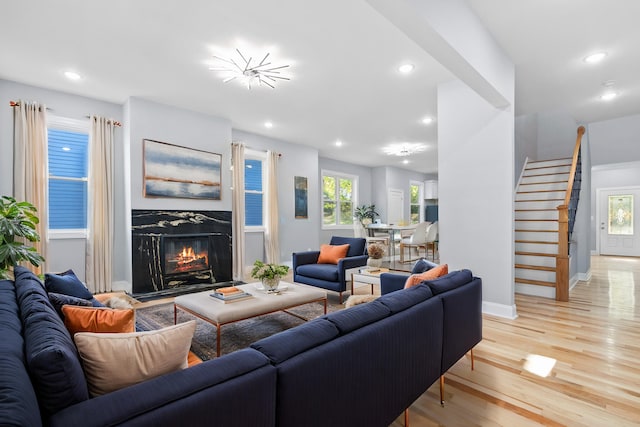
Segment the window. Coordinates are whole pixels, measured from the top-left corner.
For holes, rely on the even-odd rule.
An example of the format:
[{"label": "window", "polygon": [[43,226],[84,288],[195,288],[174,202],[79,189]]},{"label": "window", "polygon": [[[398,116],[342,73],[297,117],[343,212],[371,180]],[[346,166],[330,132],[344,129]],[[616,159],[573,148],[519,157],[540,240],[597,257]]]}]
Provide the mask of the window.
[{"label": "window", "polygon": [[245,161],[245,227],[263,227],[264,210],[263,206],[264,196],[264,160],[266,160],[264,153],[250,152],[247,150]]},{"label": "window", "polygon": [[323,198],[322,202],[323,208],[323,226],[327,227],[352,226],[354,219],[354,208],[358,202],[355,199],[357,181],[357,177],[328,172],[323,172],[322,177]]},{"label": "window", "polygon": [[87,222],[88,148],[88,122],[54,117],[50,117],[48,123],[48,161],[49,177],[48,181],[49,213],[49,230],[54,237],[58,231],[58,237],[62,237],[62,233],[73,233],[72,237],[84,236]]},{"label": "window", "polygon": [[410,223],[415,224],[421,222],[421,213],[423,209],[422,183],[410,183]]}]

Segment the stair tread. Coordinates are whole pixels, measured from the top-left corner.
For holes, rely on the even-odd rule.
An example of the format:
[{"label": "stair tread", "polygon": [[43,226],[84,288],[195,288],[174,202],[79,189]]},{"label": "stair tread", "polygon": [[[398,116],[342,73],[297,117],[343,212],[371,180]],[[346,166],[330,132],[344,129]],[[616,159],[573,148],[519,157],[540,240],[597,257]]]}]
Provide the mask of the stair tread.
[{"label": "stair tread", "polygon": [[556,244],[557,246],[558,242],[556,241],[542,241],[524,240],[516,239],[515,242],[518,243],[538,244]]},{"label": "stair tread", "polygon": [[559,190],[539,190],[523,191],[519,191],[515,194],[522,194],[539,193],[560,192],[564,192],[567,190],[561,189]]},{"label": "stair tread", "polygon": [[520,212],[535,211],[557,211],[557,209],[553,208],[548,208],[544,209],[515,209],[516,212]]},{"label": "stair tread", "polygon": [[[544,173],[542,174],[528,174],[530,175],[524,174],[521,176],[524,178],[532,177],[547,176],[562,175],[566,175],[570,174],[570,170],[566,172]],[[569,166],[571,165],[567,165],[565,166]]]},{"label": "stair tread", "polygon": [[533,252],[529,252],[517,251],[516,250],[515,255],[534,256],[554,257],[554,258],[558,255],[556,254],[543,253]]},{"label": "stair tread", "polygon": [[527,164],[531,164],[547,162],[558,161],[567,161],[571,162],[572,161],[572,157],[567,157],[569,158],[562,158],[550,159],[533,161],[533,160],[528,162]]},{"label": "stair tread", "polygon": [[519,278],[515,278],[515,282],[517,283],[530,284],[549,287],[554,287],[556,286],[555,282],[550,282],[535,280]]},{"label": "stair tread", "polygon": [[515,219],[515,221],[526,221],[543,222],[543,221],[550,222],[558,222],[558,220],[556,219]]},{"label": "stair tread", "polygon": [[536,230],[518,229],[513,230],[516,232],[539,232],[552,233],[556,233],[560,230]]},{"label": "stair tread", "polygon": [[535,265],[519,264],[515,264],[515,268],[523,269],[536,270],[554,272],[557,270],[553,267],[539,266]]},{"label": "stair tread", "polygon": [[534,185],[547,184],[551,184],[566,183],[567,181],[565,180],[563,181],[546,181],[538,182],[524,183],[520,183],[521,187],[523,185]]},{"label": "stair tread", "polygon": [[522,200],[515,200],[515,202],[540,202],[559,201],[564,201],[563,197],[558,199],[540,199]]}]

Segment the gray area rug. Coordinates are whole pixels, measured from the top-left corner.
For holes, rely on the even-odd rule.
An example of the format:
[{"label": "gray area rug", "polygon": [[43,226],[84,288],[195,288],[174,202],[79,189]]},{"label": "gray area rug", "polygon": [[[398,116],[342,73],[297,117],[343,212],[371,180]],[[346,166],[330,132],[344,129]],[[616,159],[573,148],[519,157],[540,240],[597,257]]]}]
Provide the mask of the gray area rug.
[{"label": "gray area rug", "polygon": [[[225,325],[221,328],[221,355],[227,354],[239,349],[245,348],[255,341],[304,323],[304,321],[284,312],[278,312]],[[179,310],[177,323],[193,320],[197,322],[191,350],[203,360],[208,360],[216,357],[216,329],[213,325]],[[174,314],[174,303],[168,303],[139,309],[136,310],[136,325],[138,330],[156,330],[173,324]],[[323,305],[319,303],[311,303],[288,310],[309,320],[323,315]],[[345,308],[338,300],[330,295],[327,304],[327,312],[332,312]]]}]

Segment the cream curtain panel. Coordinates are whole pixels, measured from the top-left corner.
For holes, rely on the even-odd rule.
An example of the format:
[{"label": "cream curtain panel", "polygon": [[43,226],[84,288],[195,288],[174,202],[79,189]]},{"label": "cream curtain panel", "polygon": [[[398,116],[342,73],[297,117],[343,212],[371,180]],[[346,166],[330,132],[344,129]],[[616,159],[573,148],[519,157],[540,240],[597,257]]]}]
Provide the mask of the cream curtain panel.
[{"label": "cream curtain panel", "polygon": [[114,178],[114,146],[115,124],[113,120],[92,115],[89,142],[88,200],[86,260],[86,280],[87,286],[93,293],[108,292],[112,291],[112,265],[114,210],[113,182]]},{"label": "cream curtain panel", "polygon": [[[13,196],[16,200],[29,202],[37,208],[40,221],[36,228],[41,240],[32,244],[39,254],[47,259],[48,201],[47,193],[48,183],[48,148],[46,114],[46,106],[33,102],[27,102],[20,100],[14,108],[14,171]],[[45,262],[38,267],[34,267],[30,264],[25,265],[36,273],[41,274],[46,271]]]},{"label": "cream curtain panel", "polygon": [[265,196],[266,222],[265,227],[265,247],[266,259],[268,263],[272,263],[279,264],[279,243],[278,224],[279,220],[278,203],[277,169],[279,154],[272,151],[267,151],[267,190]]},{"label": "cream curtain panel", "polygon": [[244,272],[245,258],[244,254],[245,242],[245,203],[244,190],[245,186],[244,177],[245,148],[242,143],[232,143],[232,209],[233,250],[233,276],[235,280],[244,280]]}]

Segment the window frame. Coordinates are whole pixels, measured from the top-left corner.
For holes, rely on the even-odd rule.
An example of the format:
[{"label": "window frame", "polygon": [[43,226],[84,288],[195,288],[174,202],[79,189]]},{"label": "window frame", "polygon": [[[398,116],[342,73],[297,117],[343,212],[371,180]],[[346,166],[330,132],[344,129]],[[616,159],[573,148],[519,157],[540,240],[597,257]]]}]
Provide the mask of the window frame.
[{"label": "window frame", "polygon": [[245,163],[244,167],[246,168],[246,160],[257,160],[262,162],[262,191],[260,192],[253,190],[246,190],[246,182],[245,185],[245,189],[243,189],[243,197],[246,197],[246,193],[257,194],[262,194],[262,225],[258,226],[250,225],[246,225],[246,204],[245,207],[245,232],[265,232],[266,229],[265,224],[266,215],[265,208],[265,200],[267,196],[265,187],[267,176],[267,152],[249,149],[245,148],[245,154],[244,159]]},{"label": "window frame", "polygon": [[[355,209],[358,205],[359,183],[359,176],[330,170],[321,169],[320,190],[320,207],[321,229],[324,230],[352,229],[354,227],[355,219]],[[324,192],[323,186],[325,177],[330,177],[337,180],[342,179],[347,179],[351,180],[352,186],[352,191],[351,198],[352,204],[351,215],[353,222],[352,224],[339,224],[335,223],[330,225],[324,224]],[[338,193],[339,189],[339,185],[336,185],[336,212],[340,212],[340,201]],[[336,221],[338,221],[338,215],[336,215]]]},{"label": "window frame", "polygon": [[[89,120],[82,120],[69,118],[48,114],[46,127],[48,135],[49,129],[72,132],[82,133],[87,135],[87,145],[86,149],[87,157],[87,176],[82,178],[53,177],[56,179],[85,182],[87,186],[87,198],[89,190],[88,185],[90,146],[90,124]],[[48,218],[47,225],[47,237],[52,240],[61,239],[86,239],[88,235],[88,228],[68,229],[53,229],[49,228],[50,222]],[[48,142],[47,145],[47,200],[49,191],[49,181],[51,178],[49,171]],[[86,209],[88,214],[89,208],[87,204]],[[49,205],[47,211],[49,216]]]},{"label": "window frame", "polygon": [[[411,224],[417,224],[425,220],[425,214],[424,209],[425,211],[424,194],[424,182],[420,181],[415,181],[411,180],[409,183],[409,206],[410,220]],[[418,222],[415,223],[411,221],[411,207],[418,205],[418,211],[419,215]],[[416,204],[411,202],[411,195],[412,193],[410,188],[414,186],[418,187],[418,203]]]}]

